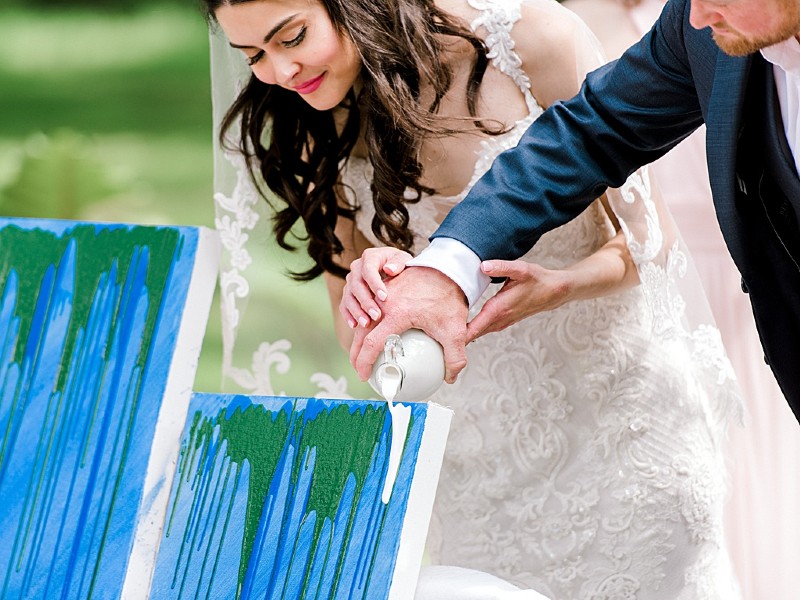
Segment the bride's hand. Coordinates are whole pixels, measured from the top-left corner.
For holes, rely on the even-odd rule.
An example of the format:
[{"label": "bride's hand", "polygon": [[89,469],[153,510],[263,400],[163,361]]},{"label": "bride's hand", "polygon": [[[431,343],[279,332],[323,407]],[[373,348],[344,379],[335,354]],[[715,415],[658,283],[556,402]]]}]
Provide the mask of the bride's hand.
[{"label": "bride's hand", "polygon": [[574,284],[571,272],[547,269],[539,265],[519,260],[515,261],[492,260],[482,263],[481,268],[483,272],[493,277],[503,277],[507,279],[500,291],[486,302],[479,313],[469,322],[467,330],[468,342],[485,334],[500,331],[531,315],[556,308],[570,300]]},{"label": "bride's hand", "polygon": [[341,314],[350,327],[354,328],[358,323],[365,328],[371,320],[378,321],[381,317],[381,309],[376,300],[385,301],[387,297],[387,290],[383,280],[389,277],[394,277],[403,271],[406,264],[412,257],[409,253],[391,247],[368,248],[363,252],[361,257],[351,263],[339,308]]},{"label": "bride's hand", "polygon": [[481,264],[481,270],[491,277],[507,278],[506,283],[497,295],[488,300],[478,315],[468,324],[467,339],[471,341],[487,333],[499,331],[531,315],[554,309],[570,301],[594,298],[616,293],[638,284],[638,272],[627,246],[623,231],[619,232],[591,255],[563,270],[550,270],[539,265],[518,260],[514,261],[490,260]]}]

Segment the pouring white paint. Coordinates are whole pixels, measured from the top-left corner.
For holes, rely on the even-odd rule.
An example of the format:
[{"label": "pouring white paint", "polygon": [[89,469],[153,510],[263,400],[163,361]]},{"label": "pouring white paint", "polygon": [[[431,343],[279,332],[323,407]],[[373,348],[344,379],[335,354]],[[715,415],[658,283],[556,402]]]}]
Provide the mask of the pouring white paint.
[{"label": "pouring white paint", "polygon": [[403,377],[402,369],[398,365],[391,363],[384,363],[380,369],[379,385],[381,394],[387,401],[391,419],[391,440],[388,466],[381,498],[384,504],[388,503],[395,483],[402,455],[410,421],[411,408],[403,405],[394,403],[394,399],[401,386]]},{"label": "pouring white paint", "polygon": [[393,402],[396,398],[401,397],[403,401],[418,402],[430,397],[443,382],[445,372],[443,350],[439,344],[422,331],[412,328],[401,335],[391,334],[385,340],[383,357],[376,361],[369,382],[375,391],[387,400],[391,419],[391,439],[388,468],[382,495],[382,502],[388,503],[397,475],[410,423],[411,408]]}]

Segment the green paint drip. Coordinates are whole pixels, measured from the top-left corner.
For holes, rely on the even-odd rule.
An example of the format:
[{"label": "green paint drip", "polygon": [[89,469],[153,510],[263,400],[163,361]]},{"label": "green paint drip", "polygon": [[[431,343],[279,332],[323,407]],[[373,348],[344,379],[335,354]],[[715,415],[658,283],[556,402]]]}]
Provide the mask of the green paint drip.
[{"label": "green paint drip", "polygon": [[368,405],[363,414],[358,416],[360,422],[359,429],[362,435],[353,435],[353,422],[354,416],[347,405],[339,405],[331,411],[320,415],[317,419],[307,422],[302,431],[302,443],[304,447],[317,447],[316,466],[309,504],[309,509],[318,511],[317,535],[325,517],[334,519],[341,494],[349,474],[353,473],[357,481],[356,496],[359,495],[369,467],[369,460],[379,439],[386,416],[383,404],[379,409]]},{"label": "green paint drip", "polygon": [[[356,500],[351,508],[347,524],[343,552],[347,552],[357,505],[369,467],[369,461],[379,441],[386,415],[386,406],[381,404],[379,409],[369,405],[360,417],[359,436],[352,435],[352,424],[354,417],[347,405],[339,405],[331,411],[305,424],[302,444],[312,447],[317,446],[317,462],[309,499],[309,511],[318,510],[318,516],[313,537],[312,547],[318,546],[322,526],[326,517],[334,519],[345,483],[351,472],[355,476],[356,484],[354,496]],[[341,573],[341,562],[335,576],[331,596],[335,595]]]},{"label": "green paint drip", "polygon": [[[242,555],[239,571],[239,590],[243,583],[248,561],[252,551],[261,513],[270,483],[275,472],[289,431],[288,415],[281,413],[277,415],[266,411],[264,407],[254,405],[243,410],[237,409],[228,417],[224,408],[213,420],[205,420],[195,428],[193,441],[196,447],[206,440],[211,440],[214,428],[219,427],[218,449],[227,440],[226,455],[234,463],[241,466],[246,459],[250,465],[250,481],[244,527]],[[200,466],[206,459],[204,455],[199,462]]]},{"label": "green paint drip", "polygon": [[[113,228],[87,224],[77,226],[61,235],[38,229],[22,229],[11,224],[0,229],[0,281],[6,281],[11,270],[15,270],[19,277],[18,304],[14,313],[20,320],[19,341],[27,338],[43,275],[50,264],[56,267],[70,241],[76,240],[76,276],[73,312],[69,327],[64,356],[72,356],[79,328],[86,328],[90,310],[101,275],[109,272],[114,261],[121,265],[130,264],[135,253],[144,247],[149,247],[150,253],[146,282],[150,297],[142,348],[149,349],[169,272],[182,247],[182,237],[177,229],[149,227]],[[55,390],[63,392],[68,372],[62,368]],[[14,361],[20,363],[26,344],[20,343],[16,346]],[[127,272],[127,268],[120,268],[117,274],[117,283],[123,285]],[[148,353],[138,356],[138,365],[144,369]]]},{"label": "green paint drip", "polygon": [[[369,461],[380,438],[386,416],[386,407],[367,406],[363,412],[354,415],[348,406],[340,405],[321,413],[309,422],[297,417],[290,431],[291,411],[283,409],[275,413],[260,405],[253,405],[243,409],[237,407],[229,417],[223,408],[216,417],[202,418],[200,411],[194,414],[189,434],[189,443],[182,453],[179,485],[200,473],[208,458],[207,454],[215,429],[219,428],[217,454],[226,440],[225,456],[241,467],[246,460],[251,467],[237,590],[237,598],[243,585],[247,567],[251,557],[261,514],[286,441],[291,434],[299,439],[291,482],[296,483],[306,449],[317,447],[316,465],[306,514],[316,511],[317,515],[312,546],[317,547],[325,519],[334,520],[347,477],[352,473],[356,479],[356,499],[360,495],[369,467]],[[353,435],[353,419],[359,420],[358,435]],[[346,528],[350,531],[355,508],[354,504]],[[216,463],[220,456],[213,456],[211,462]],[[166,534],[170,534],[169,524]]]}]

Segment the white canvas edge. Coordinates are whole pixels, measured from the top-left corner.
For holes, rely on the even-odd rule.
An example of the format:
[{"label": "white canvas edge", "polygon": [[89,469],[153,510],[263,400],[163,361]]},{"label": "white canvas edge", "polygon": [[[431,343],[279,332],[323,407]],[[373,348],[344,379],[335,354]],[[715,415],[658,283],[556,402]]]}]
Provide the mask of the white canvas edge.
[{"label": "white canvas edge", "polygon": [[181,437],[185,426],[201,349],[211,308],[218,272],[221,249],[219,237],[216,231],[203,227],[198,227],[197,247],[191,277],[174,350],[173,361],[168,376],[151,447],[134,538],[121,595],[122,600],[147,599],[154,571],[156,556],[166,515],[171,485],[178,461]]},{"label": "white canvas edge", "polygon": [[428,403],[425,425],[421,440],[401,532],[400,542],[388,598],[392,600],[413,600],[422,562],[437,486],[453,411],[434,403]]}]

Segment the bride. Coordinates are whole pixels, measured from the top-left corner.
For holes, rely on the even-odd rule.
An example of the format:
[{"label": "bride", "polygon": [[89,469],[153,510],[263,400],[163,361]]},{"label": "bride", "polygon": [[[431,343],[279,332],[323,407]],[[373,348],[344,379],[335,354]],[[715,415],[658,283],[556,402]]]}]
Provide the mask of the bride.
[{"label": "bride", "polygon": [[[445,387],[431,399],[455,409],[431,530],[429,552],[434,563],[484,571],[552,598],[737,598],[721,533],[726,476],[722,445],[728,421],[738,413],[736,385],[682,243],[643,170],[618,191],[607,193],[575,220],[543,237],[523,263],[495,263],[495,274],[511,277],[499,294],[510,293],[520,276],[538,282],[536,295],[525,300],[538,314],[506,329],[502,323],[481,323],[481,336],[468,346],[469,365],[456,383]],[[286,249],[302,238],[313,265],[294,276],[303,281],[323,275],[337,313],[336,334],[348,348],[355,328],[380,318],[387,287],[373,283],[363,255],[390,257],[397,273],[500,152],[514,146],[527,126],[550,104],[574,95],[587,70],[602,63],[591,35],[581,22],[553,0],[217,0],[206,0],[207,12],[252,71],[221,123],[220,142],[246,158],[241,164],[275,208],[273,224],[277,242]],[[472,317],[498,288],[472,306]]]}]

